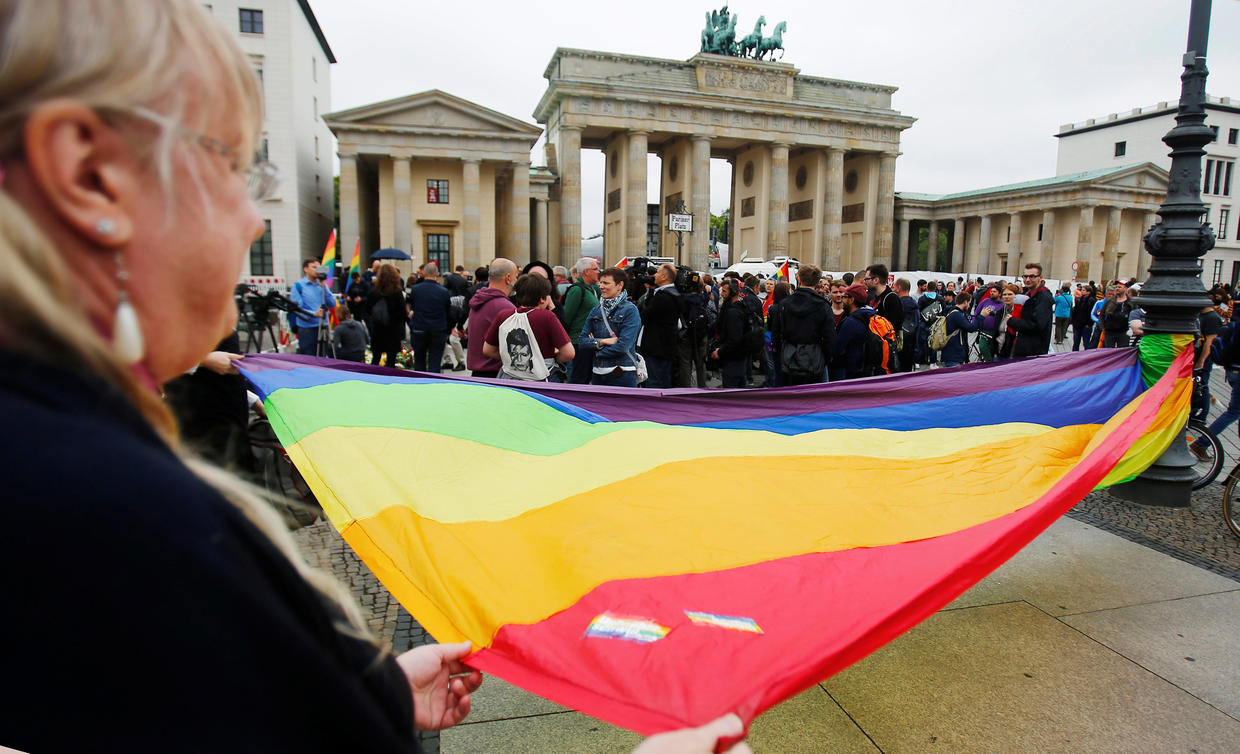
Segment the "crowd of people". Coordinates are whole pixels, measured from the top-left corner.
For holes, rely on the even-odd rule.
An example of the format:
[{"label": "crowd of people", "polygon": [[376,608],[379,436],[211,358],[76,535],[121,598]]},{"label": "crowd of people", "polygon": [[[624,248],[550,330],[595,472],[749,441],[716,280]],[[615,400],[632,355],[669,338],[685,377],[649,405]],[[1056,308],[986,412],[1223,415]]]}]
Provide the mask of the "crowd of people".
[{"label": "crowd of people", "polygon": [[[882,263],[836,279],[811,265],[800,266],[791,280],[726,272],[718,278],[669,264],[632,269],[604,268],[596,258],[583,257],[570,269],[533,262],[520,271],[512,261],[500,257],[470,275],[461,267],[443,279],[434,263],[423,264],[404,286],[395,267],[376,261],[370,271],[351,280],[344,295],[350,315],[335,332],[339,357],[359,360],[368,341],[372,362],[393,365],[405,339],[413,353],[411,367],[420,371],[467,370],[474,376],[630,387],[706,387],[716,381],[724,387],[801,385],[1048,353],[1052,339],[1063,342],[1062,314],[1075,316],[1076,308],[1060,306],[1068,287],[1057,298],[1045,287],[1039,263],[1026,265],[1022,285],[980,279],[945,283],[893,279]],[[1132,309],[1119,293],[1120,308],[1092,313],[1101,330]],[[307,259],[303,284],[314,285],[315,263]],[[319,304],[321,296],[298,298],[306,309]],[[298,336],[307,354],[318,336]],[[1094,296],[1080,287],[1069,296]],[[1112,337],[1104,345],[1123,345],[1122,338]],[[1097,340],[1077,337],[1091,348]]]}]

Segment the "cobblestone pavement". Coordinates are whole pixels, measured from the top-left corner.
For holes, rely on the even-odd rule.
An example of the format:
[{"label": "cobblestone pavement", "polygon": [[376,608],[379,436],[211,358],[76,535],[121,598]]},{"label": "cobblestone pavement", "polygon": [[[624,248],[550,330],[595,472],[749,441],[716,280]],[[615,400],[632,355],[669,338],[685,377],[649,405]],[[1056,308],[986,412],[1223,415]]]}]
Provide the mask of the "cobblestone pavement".
[{"label": "cobblestone pavement", "polygon": [[[391,595],[370,570],[357,556],[330,524],[324,520],[293,533],[301,552],[310,565],[330,571],[340,580],[348,586],[363,609],[363,615],[368,616],[370,628],[396,653],[434,641]],[[440,750],[438,732],[419,732],[419,739],[423,750],[429,754],[437,754]]]}]

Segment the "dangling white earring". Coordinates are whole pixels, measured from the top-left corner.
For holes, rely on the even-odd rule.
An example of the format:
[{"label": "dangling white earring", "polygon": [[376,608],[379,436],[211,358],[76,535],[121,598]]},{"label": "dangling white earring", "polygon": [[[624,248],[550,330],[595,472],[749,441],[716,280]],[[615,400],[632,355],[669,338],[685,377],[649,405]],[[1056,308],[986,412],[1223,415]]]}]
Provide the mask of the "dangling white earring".
[{"label": "dangling white earring", "polygon": [[[137,364],[144,356],[144,341],[138,317],[129,299],[127,288],[129,276],[119,252],[117,258],[117,276],[119,285],[118,300],[113,326],[113,349],[116,356],[126,364]],[[99,221],[97,229],[102,233],[111,232],[103,230],[104,223],[112,224],[112,220],[104,219]]]}]

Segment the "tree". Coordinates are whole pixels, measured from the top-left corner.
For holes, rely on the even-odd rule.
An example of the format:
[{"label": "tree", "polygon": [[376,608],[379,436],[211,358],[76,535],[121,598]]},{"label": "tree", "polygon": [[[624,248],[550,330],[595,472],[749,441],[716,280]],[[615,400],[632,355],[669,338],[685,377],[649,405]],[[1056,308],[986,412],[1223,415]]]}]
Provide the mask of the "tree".
[{"label": "tree", "polygon": [[712,238],[718,242],[723,243],[728,243],[727,232],[730,219],[730,209],[726,209],[719,215],[711,214],[709,228]]}]

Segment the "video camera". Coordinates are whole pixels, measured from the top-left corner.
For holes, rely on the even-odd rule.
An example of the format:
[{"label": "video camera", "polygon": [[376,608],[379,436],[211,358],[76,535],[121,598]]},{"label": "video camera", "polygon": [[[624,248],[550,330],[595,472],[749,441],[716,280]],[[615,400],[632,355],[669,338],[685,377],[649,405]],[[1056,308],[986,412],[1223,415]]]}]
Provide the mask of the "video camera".
[{"label": "video camera", "polygon": [[[647,287],[654,285],[654,275],[659,266],[646,257],[634,257],[625,271],[633,282],[633,288],[635,292],[644,292]],[[633,298],[633,292],[630,292],[630,297]]]},{"label": "video camera", "polygon": [[683,294],[696,292],[701,284],[701,274],[690,267],[683,265],[678,265],[676,269],[676,276],[674,282],[675,289]]},{"label": "video camera", "polygon": [[301,314],[311,318],[314,314],[303,309],[292,300],[274,289],[262,294],[255,287],[245,284],[239,284],[234,291],[234,295],[241,321],[264,326],[271,322],[272,310],[283,311],[290,314]]}]

